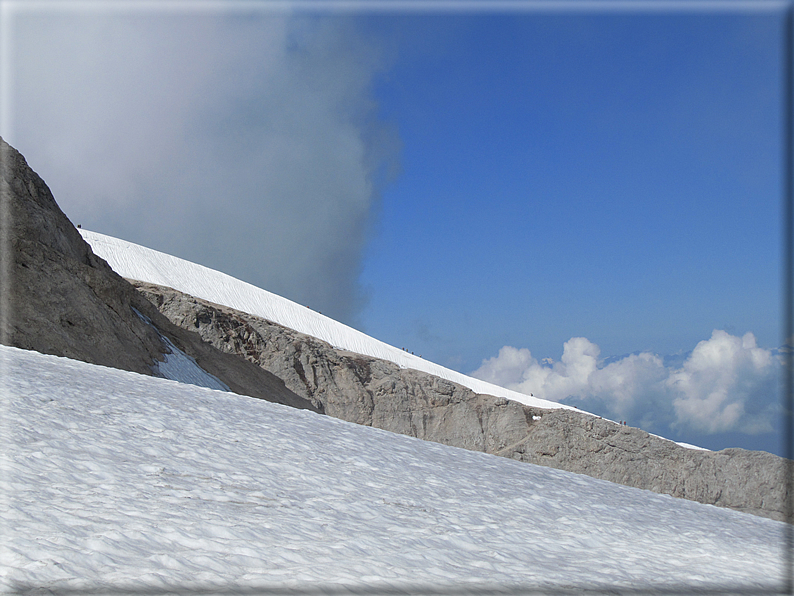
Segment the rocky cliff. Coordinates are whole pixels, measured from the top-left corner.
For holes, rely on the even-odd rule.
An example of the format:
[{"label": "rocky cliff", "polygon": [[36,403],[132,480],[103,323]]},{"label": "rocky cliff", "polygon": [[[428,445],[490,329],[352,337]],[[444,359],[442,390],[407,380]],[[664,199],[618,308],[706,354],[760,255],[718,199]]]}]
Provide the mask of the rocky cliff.
[{"label": "rocky cliff", "polygon": [[[317,409],[311,402],[293,393],[275,375],[236,356],[222,352],[202,341],[198,335],[174,325],[126,281],[114,272],[104,260],[96,256],[57,204],[45,182],[30,168],[21,154],[0,138],[0,281],[0,343],[149,375],[158,374],[158,365],[170,351],[163,338],[194,359],[199,366],[238,393],[299,407]],[[144,321],[135,310],[147,317],[151,324]]]},{"label": "rocky cliff", "polygon": [[785,518],[784,459],[767,453],[733,449],[714,452],[685,448],[636,428],[626,427],[588,414],[567,410],[541,410],[502,398],[477,394],[462,386],[425,373],[399,367],[393,363],[338,350],[324,342],[260,318],[214,304],[159,286],[132,282],[173,323],[196,332],[207,342],[227,353],[238,354],[283,379],[288,388],[338,418],[424,439],[584,474],[630,486],[748,512],[780,520]]}]

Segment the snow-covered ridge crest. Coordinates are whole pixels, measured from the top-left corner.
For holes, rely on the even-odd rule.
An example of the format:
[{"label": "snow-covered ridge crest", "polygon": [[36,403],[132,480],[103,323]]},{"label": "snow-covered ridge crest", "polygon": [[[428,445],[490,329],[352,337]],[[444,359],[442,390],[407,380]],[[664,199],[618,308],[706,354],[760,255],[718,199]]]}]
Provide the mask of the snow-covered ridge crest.
[{"label": "snow-covered ridge crest", "polygon": [[425,372],[462,385],[478,393],[507,398],[530,406],[542,408],[574,408],[566,405],[541,399],[514,391],[465,375],[396,348],[299,304],[223,273],[161,252],[95,232],[79,229],[82,236],[91,246],[95,254],[106,260],[117,273],[126,278],[169,287],[189,295],[263,318],[327,342],[336,348],[393,362],[401,367]]}]

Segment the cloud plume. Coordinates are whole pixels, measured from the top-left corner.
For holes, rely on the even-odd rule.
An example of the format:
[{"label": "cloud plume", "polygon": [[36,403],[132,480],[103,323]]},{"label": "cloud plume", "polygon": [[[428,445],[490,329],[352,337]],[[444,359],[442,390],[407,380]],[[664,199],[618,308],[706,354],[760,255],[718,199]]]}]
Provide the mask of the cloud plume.
[{"label": "cloud plume", "polygon": [[51,187],[61,207],[75,223],[205,264],[350,322],[364,301],[357,282],[361,256],[384,175],[394,169],[400,145],[395,131],[379,119],[372,91],[373,80],[386,65],[379,47],[362,34],[350,18],[315,18],[273,14],[97,12],[64,10],[48,14],[22,11],[14,16],[12,74],[14,109],[3,135],[22,151]]},{"label": "cloud plume", "polygon": [[666,364],[664,358],[649,352],[643,352],[605,361],[599,360],[600,348],[584,337],[572,338],[565,343],[560,361],[536,360],[529,350],[504,346],[495,357],[485,360],[472,376],[515,390],[558,402],[565,402],[614,419],[626,419],[647,430],[668,436],[701,434],[738,433],[753,435],[776,432],[776,417],[780,416],[779,404],[782,361],[776,351],[759,347],[752,332],[740,337],[716,329],[710,338],[699,342],[683,361],[676,364]]}]

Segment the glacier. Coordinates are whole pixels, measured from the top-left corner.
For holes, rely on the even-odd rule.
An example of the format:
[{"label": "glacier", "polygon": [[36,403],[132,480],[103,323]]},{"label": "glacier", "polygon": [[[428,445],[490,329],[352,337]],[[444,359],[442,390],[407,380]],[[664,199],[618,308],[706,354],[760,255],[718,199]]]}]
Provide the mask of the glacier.
[{"label": "glacier", "polygon": [[611,593],[782,593],[786,523],[618,485],[588,477],[415,439],[244,396],[8,347],[0,347],[2,410],[1,500],[0,591],[8,593],[237,593],[466,594],[603,591]]}]

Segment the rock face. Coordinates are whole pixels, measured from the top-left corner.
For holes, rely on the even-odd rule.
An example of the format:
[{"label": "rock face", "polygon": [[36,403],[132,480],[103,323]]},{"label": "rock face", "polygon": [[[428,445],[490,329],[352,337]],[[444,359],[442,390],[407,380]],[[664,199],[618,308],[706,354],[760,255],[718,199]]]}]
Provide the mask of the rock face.
[{"label": "rock face", "polygon": [[151,375],[151,365],[164,352],[157,332],[136,317],[130,307],[140,305],[133,293],[125,290],[108,265],[94,254],[68,219],[59,208],[44,181],[30,168],[19,153],[0,140],[1,196],[3,211],[3,254],[12,257],[3,261],[2,292],[4,300],[2,337],[5,344]]},{"label": "rock face", "polygon": [[[175,326],[125,280],[115,273],[103,259],[97,257],[56,203],[47,185],[28,165],[22,155],[0,138],[0,298],[0,343],[149,375],[158,374],[158,364],[170,350],[161,339],[161,334],[197,362],[199,366],[238,393],[299,407],[317,409],[310,402],[288,390],[276,376],[242,359],[220,351],[205,343],[195,334]],[[149,318],[153,325],[145,323],[133,309]]]},{"label": "rock face", "polygon": [[717,452],[684,448],[671,441],[651,435],[641,429],[623,426],[607,420],[568,410],[545,411],[540,421],[529,428],[526,438],[498,454],[522,461],[563,469],[630,486],[785,521],[786,500],[785,465],[792,463],[770,453],[740,449],[727,449]]},{"label": "rock face", "polygon": [[327,343],[249,314],[210,303],[165,287],[134,282],[135,287],[175,324],[197,332],[207,342],[227,353],[240,355],[281,378],[289,389],[322,407],[327,414],[345,420],[429,440],[583,474],[634,487],[734,509],[780,520],[785,519],[784,460],[769,453],[732,449],[716,452],[688,449],[635,428],[627,427],[576,411],[534,409],[504,398],[477,394],[462,386],[416,370],[402,369],[392,363],[332,348]]}]

